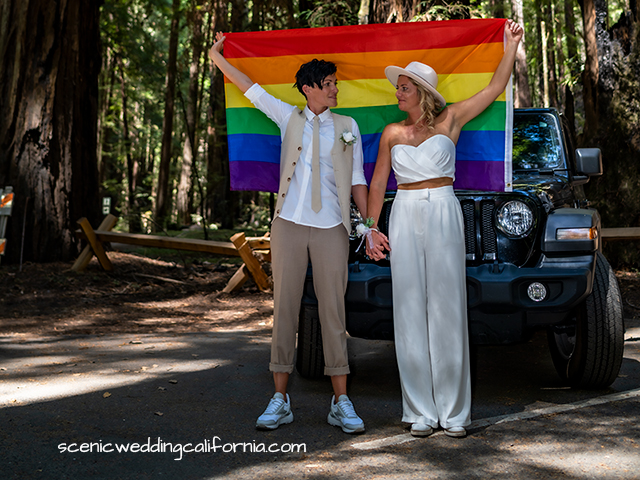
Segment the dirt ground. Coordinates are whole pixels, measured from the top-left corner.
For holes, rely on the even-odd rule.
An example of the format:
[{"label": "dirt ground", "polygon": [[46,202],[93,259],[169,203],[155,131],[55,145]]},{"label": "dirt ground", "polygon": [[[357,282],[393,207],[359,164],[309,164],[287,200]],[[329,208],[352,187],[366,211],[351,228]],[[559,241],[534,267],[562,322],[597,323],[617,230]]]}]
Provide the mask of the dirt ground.
[{"label": "dirt ground", "polygon": [[[113,272],[104,272],[94,258],[84,273],[80,274],[70,271],[71,263],[24,264],[21,272],[15,265],[0,265],[0,334],[20,333],[41,334],[160,333],[182,333],[225,329],[264,328],[271,325],[273,317],[273,303],[271,294],[260,292],[252,281],[248,281],[239,293],[223,294],[222,290],[239,266],[220,258],[210,263],[184,262],[168,259],[154,259],[130,253],[110,252],[109,256],[114,266]],[[617,271],[622,294],[626,318],[640,318],[640,273]]]},{"label": "dirt ground", "polygon": [[239,266],[222,259],[201,263],[183,262],[178,260],[154,259],[130,253],[108,252],[114,267],[113,272],[104,272],[94,257],[84,273],[72,272],[70,263],[24,264],[21,273],[16,265],[0,266],[0,334],[14,333],[57,334],[144,333],[182,333],[214,330],[221,327],[226,329],[271,326],[273,311],[272,295],[260,292],[250,279],[238,293],[226,294],[220,293]]}]

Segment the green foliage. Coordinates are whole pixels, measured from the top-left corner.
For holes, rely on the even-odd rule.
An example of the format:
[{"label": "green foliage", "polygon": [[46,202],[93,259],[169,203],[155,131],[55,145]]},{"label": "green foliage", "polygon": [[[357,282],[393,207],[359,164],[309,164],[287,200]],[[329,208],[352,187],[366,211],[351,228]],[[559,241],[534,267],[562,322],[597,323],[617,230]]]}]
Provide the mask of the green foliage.
[{"label": "green foliage", "polygon": [[[139,216],[139,211],[148,209],[151,201],[155,159],[159,157],[163,114],[163,89],[166,72],[165,66],[168,49],[169,18],[171,11],[171,2],[166,0],[106,0],[101,11],[101,32],[104,61],[100,79],[101,132],[102,164],[98,167],[106,173],[101,177],[103,193],[113,198],[114,213],[128,217]],[[127,156],[139,165],[134,192],[135,203],[128,200]],[[124,128],[125,114],[128,126],[128,133]],[[132,211],[131,204],[136,205],[137,210]]]},{"label": "green foliage", "polygon": [[448,2],[444,1],[440,2],[426,1],[420,2],[419,9],[419,13],[410,21],[440,21],[467,18],[485,18],[489,17],[489,4],[482,5],[481,1],[472,0],[469,2]]},{"label": "green foliage", "polygon": [[360,2],[356,0],[315,0],[313,10],[303,13],[303,18],[306,18],[310,27],[322,27],[333,26],[354,25],[358,25],[358,11],[360,7]]},{"label": "green foliage", "polygon": [[[131,224],[136,220],[146,232],[154,226],[152,215],[161,144],[172,0],[105,0],[101,13],[103,67],[100,79],[100,97],[101,195],[112,197],[112,210]],[[224,154],[208,151],[225,143],[224,109],[221,86],[215,86],[213,72],[206,56],[215,28],[215,6],[223,16],[217,19],[225,30],[263,30],[357,24],[359,8],[372,4],[358,0],[318,0],[302,2],[295,0],[250,0],[246,2],[215,2],[208,0],[183,0],[179,37],[177,86],[170,185],[172,200],[176,198],[178,181],[183,166],[182,151],[187,132],[184,110],[188,98],[189,74],[194,47],[192,12],[202,13],[203,54],[199,60],[199,92],[196,136],[198,140],[189,193],[193,223],[228,224],[231,216],[234,225],[244,228],[269,226],[269,193],[228,192]],[[617,51],[613,64],[619,78],[602,117],[607,119],[598,137],[590,139],[590,145],[603,148],[606,175],[587,184],[588,196],[600,210],[604,226],[640,226],[639,169],[636,165],[640,146],[640,95],[637,27],[634,22],[632,33],[633,53],[625,55]],[[564,112],[566,105],[565,89],[570,89],[575,100],[575,128],[580,134],[584,120],[581,79],[585,59],[580,2],[568,0],[522,1],[525,33],[525,46],[532,106],[545,106],[545,88],[558,93],[549,97],[549,104]],[[512,18],[512,3],[489,0],[448,1],[442,0],[420,0],[415,3],[415,21],[489,17],[502,14]],[[608,9],[608,24],[611,28],[625,11],[627,1],[610,0],[605,3]],[[612,252],[612,261],[638,265],[638,259],[626,250],[620,254]],[[410,2],[374,2],[382,13]],[[136,165],[135,188],[130,199],[128,168],[132,163]],[[542,42],[542,21],[549,38]],[[125,113],[128,125],[128,139],[124,129]],[[172,222],[178,222],[174,206]],[[565,5],[570,9],[566,18]]]}]

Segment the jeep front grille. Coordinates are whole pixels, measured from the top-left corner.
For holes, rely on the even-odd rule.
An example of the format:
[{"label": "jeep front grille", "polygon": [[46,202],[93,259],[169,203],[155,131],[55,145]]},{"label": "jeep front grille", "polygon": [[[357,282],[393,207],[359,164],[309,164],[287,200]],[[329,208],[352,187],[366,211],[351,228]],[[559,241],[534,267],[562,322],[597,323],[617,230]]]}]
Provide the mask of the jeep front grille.
[{"label": "jeep front grille", "polygon": [[[494,200],[465,198],[460,200],[463,216],[464,223],[465,245],[466,261],[492,261],[497,259],[497,236],[494,224],[494,216],[495,204]],[[391,201],[387,201],[383,205],[378,225],[382,233],[388,235],[388,227],[392,203]]]},{"label": "jeep front grille", "polygon": [[475,220],[475,208],[474,201],[470,200],[461,201],[461,203],[464,221],[465,239],[466,260],[475,260],[476,256],[476,243]]},{"label": "jeep front grille", "polygon": [[460,201],[463,214],[465,237],[465,248],[467,261],[473,261],[480,258],[484,261],[491,261],[497,259],[497,242],[493,219],[495,206],[492,200],[476,201],[472,199],[465,199]]},{"label": "jeep front grille", "polygon": [[493,222],[494,201],[483,201],[481,204],[481,228],[482,242],[483,260],[495,260],[497,252],[496,235]]}]

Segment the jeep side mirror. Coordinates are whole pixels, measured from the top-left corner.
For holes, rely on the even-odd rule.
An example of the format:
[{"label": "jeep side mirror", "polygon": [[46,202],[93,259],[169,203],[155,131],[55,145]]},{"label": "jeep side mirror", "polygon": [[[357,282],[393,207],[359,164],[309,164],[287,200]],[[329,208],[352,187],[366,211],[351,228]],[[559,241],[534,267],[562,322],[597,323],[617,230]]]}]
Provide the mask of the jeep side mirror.
[{"label": "jeep side mirror", "polygon": [[575,151],[576,168],[578,175],[585,175],[589,177],[602,175],[603,171],[602,162],[602,155],[599,148],[580,148]]}]

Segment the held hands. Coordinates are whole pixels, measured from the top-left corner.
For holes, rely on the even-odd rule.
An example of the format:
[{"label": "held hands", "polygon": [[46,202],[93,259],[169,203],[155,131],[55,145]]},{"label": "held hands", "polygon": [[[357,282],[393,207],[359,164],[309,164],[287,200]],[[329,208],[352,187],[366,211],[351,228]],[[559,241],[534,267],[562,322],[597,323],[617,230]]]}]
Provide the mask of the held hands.
[{"label": "held hands", "polygon": [[376,261],[381,260],[385,258],[385,250],[390,251],[389,242],[387,237],[383,234],[374,229],[371,233],[371,241],[366,241],[366,254],[371,258]]}]

